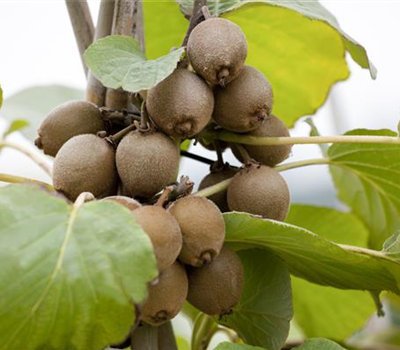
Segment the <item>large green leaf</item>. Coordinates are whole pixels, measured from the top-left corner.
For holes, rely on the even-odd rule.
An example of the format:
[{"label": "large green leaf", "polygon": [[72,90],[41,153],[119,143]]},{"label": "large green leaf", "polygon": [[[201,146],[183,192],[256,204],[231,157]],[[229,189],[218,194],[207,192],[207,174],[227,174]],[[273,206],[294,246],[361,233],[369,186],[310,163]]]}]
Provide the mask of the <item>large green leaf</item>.
[{"label": "large green leaf", "polygon": [[257,347],[252,346],[244,344],[236,344],[225,342],[221,343],[213,350],[265,350],[265,348]]},{"label": "large green leaf", "polygon": [[326,339],[318,338],[313,338],[315,339],[310,339],[305,341],[303,345],[299,346],[294,349],[301,350],[345,350],[345,348],[344,348],[338,344],[330,340]]},{"label": "large green leaf", "polygon": [[66,101],[73,100],[83,99],[84,95],[83,91],[59,85],[50,85],[46,86],[41,86],[31,87],[20,91],[6,99],[1,113],[10,121],[19,120],[28,120],[29,126],[21,130],[21,131],[26,137],[32,141],[37,137],[37,130],[41,122],[51,109]]},{"label": "large green leaf", "polygon": [[270,253],[262,250],[252,250],[238,252],[244,266],[245,276],[245,284],[241,300],[233,309],[233,313],[222,318],[219,322],[235,330],[238,334],[246,343],[251,345],[262,346],[270,350],[279,350],[285,342],[289,332],[289,324],[293,315],[291,290],[289,273],[281,260]]},{"label": "large green leaf", "polygon": [[183,40],[188,26],[188,22],[179,11],[179,7],[175,0],[166,0],[162,1],[156,0],[149,0],[147,1],[143,1],[144,20],[144,30],[146,42],[146,54],[150,59],[154,59],[158,57],[166,54],[174,47],[179,47]]},{"label": "large green leaf", "polygon": [[344,289],[352,289],[376,291],[387,290],[400,294],[400,280],[396,281],[395,277],[386,268],[386,262],[396,271],[400,271],[400,262],[392,259],[384,253],[351,246],[335,244],[305,229],[284,223],[268,220],[242,213],[224,213],[227,230],[226,241],[231,247],[237,250],[252,248],[260,248],[269,249],[283,259],[292,274],[314,283]]},{"label": "large green leaf", "polygon": [[127,91],[134,92],[138,92],[142,90],[148,90],[171,74],[176,67],[183,53],[183,48],[176,49],[165,55],[154,60],[147,60],[138,43],[133,37],[116,35],[103,38],[92,44],[85,52],[84,57],[87,65],[98,79],[107,87],[116,89],[121,88]]},{"label": "large green leaf", "polygon": [[13,185],[0,189],[0,320],[0,350],[21,349],[96,350],[122,340],[128,332],[135,319],[134,304],[143,301],[146,296],[147,283],[157,275],[156,263],[148,237],[136,223],[129,211],[116,203],[108,202],[94,202],[72,206],[65,201],[36,188],[25,185]]},{"label": "large green leaf", "polygon": [[[316,1],[258,0],[254,1],[234,0],[213,0],[207,2],[212,14],[221,16],[231,20],[239,25],[243,30],[248,40],[249,48],[247,63],[261,70],[271,82],[274,90],[275,102],[273,113],[281,117],[290,127],[300,116],[312,114],[323,104],[326,99],[332,84],[348,78],[349,72],[345,57],[346,50],[362,68],[369,68],[371,76],[375,78],[376,70],[369,60],[365,49],[342,30],[334,16],[320,4]],[[190,14],[193,0],[177,0],[186,14]]]},{"label": "large green leaf", "polygon": [[[316,285],[299,278],[292,278],[293,298],[296,321],[307,337],[324,337],[343,341],[363,326],[368,318],[373,314],[375,306],[373,300],[367,292],[348,290],[343,290]],[[362,222],[353,214],[340,212],[332,209],[303,205],[292,205],[289,215],[286,222],[305,228],[326,239],[339,243],[366,247],[369,234]]]},{"label": "large green leaf", "polygon": [[[375,144],[333,144],[328,151],[331,165],[331,173],[340,199],[346,203],[365,223],[371,233],[369,242],[370,248],[381,249],[383,243],[400,228],[400,145],[392,144]],[[361,129],[351,131],[346,135],[370,135],[397,136],[397,134],[389,130],[365,130]]]}]

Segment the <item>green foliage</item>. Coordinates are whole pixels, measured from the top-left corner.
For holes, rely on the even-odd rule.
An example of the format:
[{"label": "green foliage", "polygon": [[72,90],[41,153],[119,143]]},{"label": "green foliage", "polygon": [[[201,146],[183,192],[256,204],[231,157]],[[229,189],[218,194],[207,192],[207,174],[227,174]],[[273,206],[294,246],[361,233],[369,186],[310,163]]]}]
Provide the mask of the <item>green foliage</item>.
[{"label": "green foliage", "polygon": [[[399,184],[400,165],[399,160],[400,144],[356,144],[335,144],[330,147],[328,153],[330,159],[332,176],[340,199],[346,203],[363,221],[370,231],[369,247],[376,249],[381,249],[383,243],[400,228],[400,188]],[[397,136],[397,134],[389,130],[368,130],[360,129],[346,133],[346,135],[354,135]]]},{"label": "green foliage", "polygon": [[222,324],[234,329],[245,342],[251,345],[263,346],[271,350],[279,350],[285,342],[289,332],[289,324],[293,315],[292,306],[292,299],[289,273],[281,260],[270,253],[266,251],[253,249],[239,252],[239,256],[243,264],[244,268],[245,285],[241,300],[233,309],[233,313],[223,317],[218,321]]},{"label": "green foliage", "polygon": [[0,273],[0,335],[0,349],[82,349],[100,349],[111,343],[120,341],[125,337],[134,321],[135,315],[132,302],[141,302],[146,296],[147,283],[157,275],[156,263],[149,240],[126,208],[111,202],[92,202],[81,205],[70,205],[66,201],[33,186],[21,185],[12,185],[0,189],[0,258],[2,267]]},{"label": "green foliage", "polygon": [[271,250],[277,255],[282,258],[292,274],[314,283],[344,289],[370,290],[374,291],[387,290],[400,294],[400,285],[395,276],[387,271],[386,264],[390,265],[396,271],[400,271],[400,262],[391,259],[384,253],[355,247],[336,244],[316,235],[312,232],[302,228],[284,223],[263,219],[246,214],[233,212],[224,214],[225,221],[227,228],[226,242],[235,250],[247,249],[256,247]]},{"label": "green foliage", "polygon": [[0,109],[2,107],[3,101],[3,91],[1,87],[1,84],[0,87]]},{"label": "green foliage", "polygon": [[46,86],[41,86],[31,87],[20,91],[9,97],[4,101],[4,105],[2,111],[2,115],[10,121],[24,120],[28,122],[30,125],[20,130],[26,137],[32,141],[37,137],[37,130],[41,122],[51,109],[66,101],[82,99],[84,95],[83,91],[59,85],[50,85]]},{"label": "green foliage", "polygon": [[173,0],[156,1],[143,1],[144,23],[144,29],[146,45],[146,53],[149,58],[153,59],[166,54],[170,51],[172,47],[179,47],[181,44],[188,26],[188,22],[179,12],[178,4]]},{"label": "green foliage", "polygon": [[[342,290],[317,285],[298,278],[292,278],[293,298],[296,322],[307,337],[314,337],[319,336],[343,341],[364,325],[366,321],[374,312],[374,302],[368,293],[362,291]],[[319,235],[319,236],[337,243],[354,245],[366,247],[369,233],[359,219],[353,214],[340,212],[332,209],[303,205],[292,205],[289,215],[285,222],[305,228]]]},{"label": "green foliage", "polygon": [[299,347],[294,348],[300,350],[347,350],[331,340],[319,338],[313,338],[315,339],[310,339],[305,341],[304,344]]},{"label": "green foliage", "polygon": [[222,342],[224,343],[220,343],[214,350],[265,350],[264,348],[251,346],[250,345],[240,344],[234,344],[226,342]]},{"label": "green foliage", "polygon": [[[376,77],[376,70],[369,60],[365,49],[342,30],[334,16],[316,1],[291,1],[269,0],[255,1],[227,0],[221,1],[214,0],[207,2],[212,14],[221,16],[231,20],[239,25],[245,33],[249,44],[249,51],[247,63],[261,70],[272,83],[275,97],[274,114],[280,117],[291,127],[300,116],[314,114],[326,99],[332,84],[348,78],[349,74],[344,52],[349,52],[355,61],[363,68],[369,68],[372,77]],[[190,14],[193,0],[176,0],[181,4],[181,8],[185,14]]]},{"label": "green foliage", "polygon": [[147,90],[151,88],[171,74],[176,67],[185,49],[181,48],[172,51],[166,55],[153,60],[147,60],[138,43],[134,38],[127,36],[109,36],[99,40],[91,45],[85,52],[84,57],[87,65],[98,79],[107,87],[116,89],[121,88],[130,92],[138,92],[142,90]]},{"label": "green foliage", "polygon": [[28,126],[29,126],[29,124],[26,120],[20,119],[15,119],[17,120],[13,120],[6,131],[4,132],[3,137],[4,137],[14,132],[19,131],[24,128]]}]

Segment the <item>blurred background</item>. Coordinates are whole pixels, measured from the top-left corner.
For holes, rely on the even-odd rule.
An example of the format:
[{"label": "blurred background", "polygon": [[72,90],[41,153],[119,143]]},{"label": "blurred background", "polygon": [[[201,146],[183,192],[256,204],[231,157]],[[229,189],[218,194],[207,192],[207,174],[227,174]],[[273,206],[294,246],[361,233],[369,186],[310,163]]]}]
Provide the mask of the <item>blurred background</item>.
[{"label": "blurred background", "polygon": [[[26,119],[31,119],[30,110],[43,110],[54,96],[46,89],[33,91],[29,94],[19,95],[19,91],[36,86],[61,85],[58,89],[73,98],[83,97],[83,91],[86,84],[80,59],[64,1],[10,0],[0,0],[0,81],[4,94],[5,102],[0,114],[0,128],[5,129],[8,123],[6,117],[10,119],[14,118],[13,113],[21,113],[21,100],[25,106]],[[371,79],[368,71],[361,68],[348,58],[351,74],[349,80],[336,84],[333,88],[326,103],[318,112],[314,121],[322,135],[336,135],[355,128],[368,128],[375,129],[388,128],[396,131],[400,117],[400,47],[399,43],[400,23],[400,1],[379,0],[379,1],[336,0],[320,2],[336,16],[342,28],[366,47],[370,58],[378,70],[378,77],[375,81]],[[289,185],[293,202],[313,204],[344,208],[336,199],[335,191],[331,183],[329,172],[326,166],[315,166],[292,170],[282,173]],[[0,172],[24,176],[45,181],[50,181],[43,171],[27,158],[14,150],[4,149],[0,155]],[[189,175],[197,185],[208,172],[208,165],[183,158],[180,173]],[[321,157],[319,146],[295,146],[289,161]],[[293,136],[308,135],[311,127],[302,118],[291,132]],[[30,142],[19,133],[13,133],[9,139],[35,149]],[[192,151],[212,159],[216,158],[215,154],[199,146],[192,147]],[[183,336],[189,334],[189,324],[179,320],[176,324]],[[99,0],[89,2],[93,17],[97,16]],[[225,152],[225,161],[235,165],[239,165],[230,152]],[[33,117],[41,119],[45,116],[45,112]],[[42,156],[50,163],[51,159]]]}]

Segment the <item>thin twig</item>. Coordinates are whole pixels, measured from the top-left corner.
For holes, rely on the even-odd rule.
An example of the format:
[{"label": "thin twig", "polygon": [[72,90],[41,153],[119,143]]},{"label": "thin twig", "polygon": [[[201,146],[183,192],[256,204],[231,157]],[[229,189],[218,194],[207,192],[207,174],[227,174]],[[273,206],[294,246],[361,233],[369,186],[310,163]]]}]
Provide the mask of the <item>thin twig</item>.
[{"label": "thin twig", "polygon": [[215,161],[198,155],[196,154],[191,153],[187,151],[181,150],[180,153],[183,156],[197,161],[201,162],[205,164],[212,165]]},{"label": "thin twig", "polygon": [[20,152],[24,154],[28,157],[40,167],[51,177],[52,175],[52,170],[50,166],[39,156],[34,152],[28,148],[25,147],[11,142],[5,141],[0,141],[0,148],[5,147],[11,148]]},{"label": "thin twig", "polygon": [[334,143],[365,143],[369,144],[373,143],[380,144],[400,144],[400,138],[392,136],[354,135],[323,136],[286,137],[260,137],[237,134],[225,131],[213,131],[215,138],[227,142],[258,146],[267,145],[313,144]]},{"label": "thin twig", "polygon": [[169,321],[161,325],[158,329],[158,344],[159,350],[178,350],[178,349],[175,337],[173,330],[171,321]]},{"label": "thin twig", "polygon": [[164,349],[159,349],[158,344],[158,327],[156,327],[143,323],[133,330],[131,337],[131,350],[162,350]]},{"label": "thin twig", "polygon": [[86,0],[66,0],[66,4],[78,47],[84,71],[86,78],[88,71],[88,69],[84,61],[83,55],[86,49],[92,44],[94,35],[94,28],[93,21],[91,16],[89,7]]},{"label": "thin twig", "polygon": [[[115,0],[102,0],[100,6],[96,29],[94,36],[94,42],[102,38],[111,34],[112,23],[114,14]],[[99,80],[95,78],[93,74],[89,71],[86,92],[86,100],[91,102],[95,104],[100,107],[104,106],[105,102],[106,89]]]},{"label": "thin twig", "polygon": [[0,182],[13,183],[30,183],[45,187],[46,188],[50,190],[54,190],[53,186],[51,185],[38,180],[23,177],[19,176],[1,173],[0,174]]}]

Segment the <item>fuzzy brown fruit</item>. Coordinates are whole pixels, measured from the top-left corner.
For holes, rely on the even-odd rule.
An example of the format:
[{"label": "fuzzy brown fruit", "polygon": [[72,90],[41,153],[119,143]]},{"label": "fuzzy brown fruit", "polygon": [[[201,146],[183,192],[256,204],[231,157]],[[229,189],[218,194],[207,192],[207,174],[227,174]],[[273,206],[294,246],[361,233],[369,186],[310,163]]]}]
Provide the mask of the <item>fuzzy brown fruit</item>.
[{"label": "fuzzy brown fruit", "polygon": [[[199,190],[201,190],[233,177],[237,173],[238,169],[233,168],[226,164],[221,168],[213,169],[209,174],[204,177],[199,186]],[[230,210],[227,203],[227,190],[223,190],[216,193],[208,197],[208,199],[214,202],[219,208],[221,212],[226,212]]]},{"label": "fuzzy brown fruit", "polygon": [[118,185],[118,176],[115,164],[115,150],[106,140],[90,134],[86,134],[73,137],[63,145],[55,158],[53,172],[53,180],[54,188],[66,195],[69,199],[73,201],[83,192],[91,192],[95,197],[100,198],[116,194]]},{"label": "fuzzy brown fruit", "polygon": [[183,245],[179,256],[179,260],[186,264],[198,267],[208,264],[218,255],[222,247],[225,236],[225,224],[220,211],[214,203],[206,198],[194,196],[188,196],[180,199],[173,203],[168,209],[176,219],[181,229],[183,240]]},{"label": "fuzzy brown fruit", "polygon": [[172,74],[153,88],[149,90],[146,102],[147,109],[151,118],[158,127],[165,133],[176,138],[189,138],[199,133],[210,121],[214,106],[214,99],[213,94],[209,86],[204,82],[202,78],[186,69],[176,69]]},{"label": "fuzzy brown fruit", "polygon": [[141,311],[141,319],[145,322],[152,325],[157,326],[175,317],[182,308],[187,297],[188,287],[188,281],[185,269],[179,262],[174,262],[172,265],[160,274],[158,282],[156,285],[150,285],[148,289],[148,298],[144,304]]},{"label": "fuzzy brown fruit", "polygon": [[219,255],[210,265],[199,268],[188,268],[189,287],[187,300],[195,307],[201,311],[209,315],[223,315],[229,313],[234,306],[239,302],[242,294],[244,282],[244,273],[242,264],[236,253],[224,246]]},{"label": "fuzzy brown fruit", "polygon": [[228,83],[237,77],[244,65],[245,60],[247,56],[247,43],[246,38],[242,30],[234,23],[228,20],[220,18],[211,18],[201,23],[195,27],[190,35],[187,46],[187,52],[189,60],[195,71],[210,83],[224,85]]},{"label": "fuzzy brown fruit", "polygon": [[[264,165],[270,166],[274,166],[282,162],[288,158],[292,149],[292,145],[261,146],[243,145],[248,154],[251,158]],[[272,115],[266,118],[261,126],[245,135],[249,136],[262,137],[290,137],[289,131],[285,124],[278,118]],[[233,148],[232,150],[234,154],[239,161],[243,162],[243,159],[240,153]]]},{"label": "fuzzy brown fruit", "polygon": [[57,153],[64,143],[73,137],[82,134],[94,134],[105,129],[100,110],[92,103],[84,101],[70,101],[60,105],[51,111],[43,121],[38,130],[38,137],[35,141],[36,146],[44,151],[45,154],[55,157]]},{"label": "fuzzy brown fruit", "polygon": [[124,137],[117,148],[116,157],[117,168],[123,185],[124,193],[132,197],[139,197],[150,198],[160,191],[166,186],[175,180],[179,165],[179,147],[171,138],[159,132],[142,133],[138,131],[133,131]]},{"label": "fuzzy brown fruit", "polygon": [[228,206],[230,210],[251,213],[249,214],[259,215],[265,218],[282,221],[286,218],[290,205],[290,194],[286,182],[278,172],[272,168],[265,166],[250,165],[252,166],[240,170],[233,178],[228,188],[227,195]]},{"label": "fuzzy brown fruit", "polygon": [[178,223],[174,217],[171,214],[161,207],[155,206],[144,206],[132,212],[137,222],[150,237],[154,250],[157,261],[159,272],[163,271],[174,263],[178,256],[182,247],[182,234]]},{"label": "fuzzy brown fruit", "polygon": [[237,78],[225,87],[217,87],[215,90],[215,106],[213,114],[213,119],[218,125],[227,130],[240,133],[248,132],[259,127],[262,123],[271,113],[273,104],[273,94],[271,85],[261,72],[254,68],[246,65],[242,70]]},{"label": "fuzzy brown fruit", "polygon": [[104,200],[108,201],[112,201],[122,205],[128,209],[132,211],[141,207],[141,205],[139,202],[132,198],[125,196],[120,195],[116,196],[110,196],[103,199]]}]

